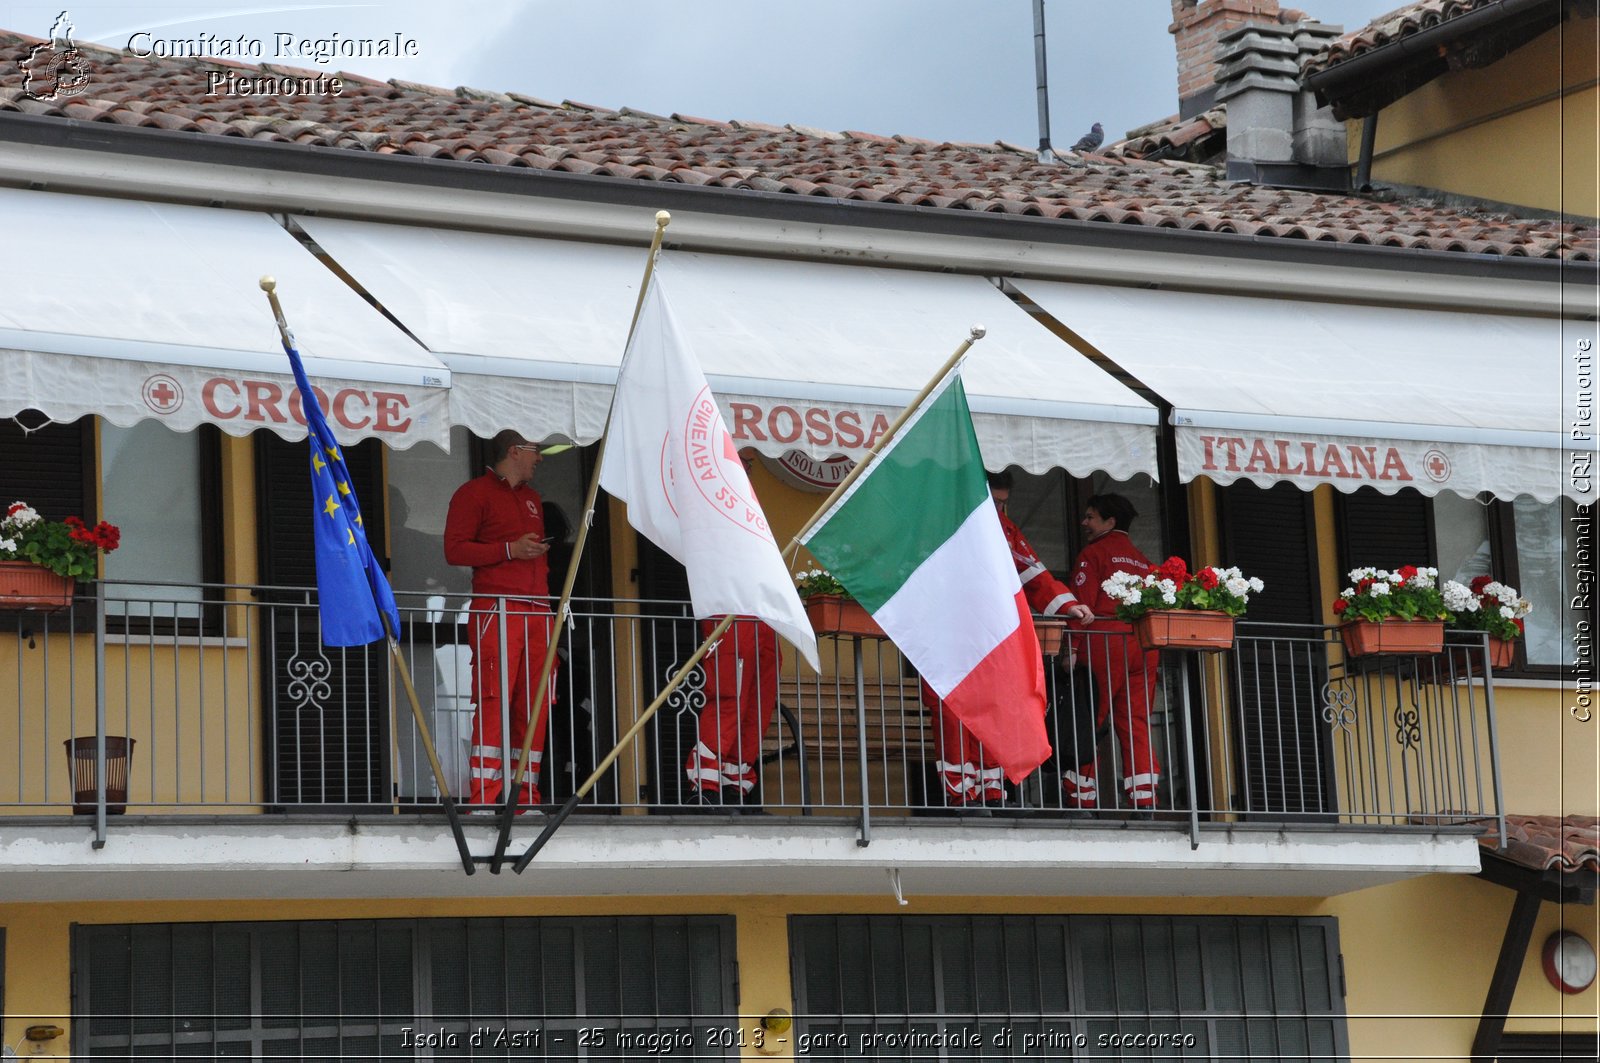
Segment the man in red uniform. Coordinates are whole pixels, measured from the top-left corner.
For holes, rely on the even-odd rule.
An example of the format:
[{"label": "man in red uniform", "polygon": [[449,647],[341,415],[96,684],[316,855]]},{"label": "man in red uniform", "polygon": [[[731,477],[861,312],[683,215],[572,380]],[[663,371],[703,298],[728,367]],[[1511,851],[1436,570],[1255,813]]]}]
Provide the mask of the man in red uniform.
[{"label": "man in red uniform", "polygon": [[[953,714],[944,713],[933,690],[923,681],[920,694],[924,705],[937,716],[936,767],[944,786],[947,807],[998,805],[1004,802],[1004,771],[988,757],[977,740]],[[1008,516],[1005,509],[1014,480],[1009,470],[988,475],[989,488],[1027,601],[1034,611],[1051,617],[1064,614],[1084,622],[1092,620],[1093,612],[1049,572],[1016,524]]]},{"label": "man in red uniform", "polygon": [[[1098,691],[1096,729],[1103,723],[1109,710],[1120,746],[1124,773],[1123,786],[1132,808],[1145,814],[1154,808],[1160,766],[1150,745],[1149,716],[1159,654],[1139,650],[1130,635],[1130,624],[1114,619],[1116,602],[1105,593],[1101,584],[1116,571],[1145,576],[1152,570],[1149,561],[1130,539],[1127,532],[1138,512],[1129,500],[1119,494],[1100,494],[1087,501],[1082,525],[1089,538],[1079,555],[1072,583],[1097,618],[1088,627],[1103,634],[1073,636],[1074,656],[1087,660]],[[1098,806],[1095,756],[1090,748],[1088,760],[1063,773],[1064,800],[1068,809],[1089,809]]]},{"label": "man in red uniform", "polygon": [[[444,553],[448,564],[472,567],[473,699],[477,709],[469,757],[469,804],[490,807],[501,801],[507,770],[513,771],[530,721],[533,691],[547,651],[551,630],[546,537],[540,496],[527,484],[541,461],[541,448],[512,429],[499,432],[491,442],[491,465],[483,474],[461,486],[450,500],[444,535]],[[530,808],[540,803],[539,778],[550,713],[547,695],[540,728],[532,744],[519,801]],[[510,759],[506,759],[502,718],[508,710]],[[502,707],[502,653],[510,705]],[[506,619],[503,652],[500,620],[502,608]]]}]

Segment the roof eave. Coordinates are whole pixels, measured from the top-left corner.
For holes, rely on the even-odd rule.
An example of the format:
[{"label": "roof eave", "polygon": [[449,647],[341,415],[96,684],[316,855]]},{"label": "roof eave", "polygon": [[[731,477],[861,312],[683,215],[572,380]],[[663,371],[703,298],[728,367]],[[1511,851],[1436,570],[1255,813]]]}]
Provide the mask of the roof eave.
[{"label": "roof eave", "polygon": [[[1520,19],[1546,17],[1552,9],[1558,22],[1568,0],[1496,0],[1491,4],[1394,40],[1304,76],[1301,83],[1315,94],[1320,104],[1332,106],[1338,119],[1367,117],[1445,72],[1443,68],[1415,84],[1401,76],[1409,66],[1438,62],[1443,50],[1457,40]],[[1400,82],[1387,92],[1382,84],[1389,79]]]},{"label": "roof eave", "polygon": [[[381,155],[345,148],[272,142],[0,112],[0,141],[31,148],[108,154],[177,163],[381,183],[434,191],[473,192],[651,211],[665,209],[818,226],[1154,254],[1399,272],[1494,281],[1600,285],[1600,263],[1340,243],[1040,217],[639,180],[397,155]],[[240,195],[211,183],[189,190],[166,184],[121,193],[207,205],[324,214],[383,221],[410,220],[383,206],[328,192],[320,202],[270,192]],[[38,171],[21,152],[0,154],[0,184],[99,194],[116,187],[117,176],[108,170]],[[499,216],[461,211],[449,224],[464,228],[503,229]],[[985,266],[972,272],[1008,273]],[[838,257],[819,247],[816,257]]]}]

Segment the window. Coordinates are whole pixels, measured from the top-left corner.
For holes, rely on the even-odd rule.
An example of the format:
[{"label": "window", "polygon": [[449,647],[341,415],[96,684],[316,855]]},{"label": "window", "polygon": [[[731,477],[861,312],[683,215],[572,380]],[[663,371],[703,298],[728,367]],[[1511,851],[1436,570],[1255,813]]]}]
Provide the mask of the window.
[{"label": "window", "polygon": [[459,1056],[502,1058],[605,1058],[646,1055],[649,1044],[672,1048],[649,1054],[692,1059],[730,1059],[738,1050],[718,1043],[722,1030],[736,1024],[733,927],[726,917],[659,917],[303,921],[82,926],[75,929],[73,1057],[187,1056],[390,1059]]},{"label": "window", "polygon": [[1577,505],[1567,498],[1545,505],[1530,499],[1519,499],[1509,506],[1516,550],[1515,586],[1536,607],[1525,619],[1525,654],[1529,668],[1576,666],[1579,626],[1586,621],[1585,634],[1593,631],[1593,606],[1573,591],[1580,558],[1592,557],[1592,517],[1580,520]]},{"label": "window", "polygon": [[892,1058],[966,1055],[1020,1059],[1068,1057],[1342,1060],[1348,1053],[1335,921],[1326,918],[1048,916],[792,917],[790,929],[796,1009],[796,1050],[825,1058]]},{"label": "window", "polygon": [[1512,501],[1485,501],[1444,492],[1430,499],[1409,488],[1388,497],[1366,487],[1339,498],[1340,536],[1345,569],[1362,564],[1388,568],[1408,563],[1436,565],[1441,579],[1469,583],[1476,576],[1489,575],[1514,586],[1535,605],[1528,617],[1516,670],[1532,675],[1554,675],[1577,664],[1579,647],[1596,628],[1595,597],[1582,593],[1591,565],[1593,515],[1567,498],[1544,504],[1526,496]]},{"label": "window", "polygon": [[1007,508],[1008,515],[1020,527],[1047,567],[1060,576],[1066,576],[1084,542],[1080,526],[1085,500],[1096,494],[1111,493],[1122,494],[1134,504],[1138,517],[1129,536],[1148,558],[1158,562],[1166,556],[1162,540],[1161,501],[1158,487],[1142,478],[1138,481],[1110,481],[1103,473],[1080,479],[1058,471],[1036,476],[1013,466],[1014,485]]},{"label": "window", "polygon": [[[423,606],[426,595],[461,596],[448,604],[453,608],[471,591],[471,571],[446,565],[443,554],[443,535],[450,499],[458,487],[484,470],[472,460],[475,452],[487,453],[487,442],[476,441],[465,428],[453,427],[449,455],[428,443],[389,453],[387,464],[389,515],[391,526],[391,583],[404,606]],[[569,525],[568,543],[574,538],[587,488],[587,466],[583,451],[576,448],[542,460],[530,484],[548,507],[559,506]],[[591,573],[604,564],[604,534],[604,506],[585,548],[585,566]],[[552,550],[551,595],[558,594],[566,571],[556,563],[571,553]]]},{"label": "window", "polygon": [[100,432],[103,507],[106,519],[122,529],[120,548],[104,556],[105,579],[129,582],[108,590],[108,614],[166,620],[199,618],[205,593],[201,584],[220,579],[218,540],[221,526],[217,432],[207,427],[179,434],[154,421],[143,421],[125,429],[102,421]]},{"label": "window", "polygon": [[471,571],[447,565],[443,555],[443,535],[449,501],[456,488],[469,477],[471,437],[465,428],[458,426],[451,430],[451,452],[447,455],[431,444],[419,444],[405,451],[391,452],[388,463],[388,495],[392,559],[391,582],[396,591],[414,591],[426,595],[465,595],[470,591]]}]

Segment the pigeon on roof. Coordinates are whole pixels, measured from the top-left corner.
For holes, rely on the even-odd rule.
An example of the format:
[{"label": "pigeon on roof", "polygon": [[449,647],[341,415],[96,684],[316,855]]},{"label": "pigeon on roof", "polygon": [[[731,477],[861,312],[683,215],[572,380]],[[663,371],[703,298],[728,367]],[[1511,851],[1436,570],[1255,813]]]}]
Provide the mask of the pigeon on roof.
[{"label": "pigeon on roof", "polygon": [[1074,152],[1090,152],[1100,147],[1104,140],[1104,131],[1101,123],[1094,122],[1090,131],[1078,139],[1070,149]]}]

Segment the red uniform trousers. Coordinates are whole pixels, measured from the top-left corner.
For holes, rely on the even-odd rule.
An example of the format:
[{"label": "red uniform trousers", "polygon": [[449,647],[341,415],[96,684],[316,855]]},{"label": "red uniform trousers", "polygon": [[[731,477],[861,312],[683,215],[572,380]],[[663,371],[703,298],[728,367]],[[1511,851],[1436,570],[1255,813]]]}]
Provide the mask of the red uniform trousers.
[{"label": "red uniform trousers", "polygon": [[[720,794],[723,786],[735,787],[740,796],[752,792],[759,774],[762,737],[772,721],[776,706],[781,656],[775,631],[754,618],[738,618],[704,659],[706,703],[698,718],[698,743],[687,759],[686,772],[692,785],[710,794]],[[709,635],[721,618],[702,620],[702,636]]]},{"label": "red uniform trousers", "polygon": [[[509,695],[509,759],[502,760],[506,744],[502,732],[500,598],[474,598],[471,603],[473,631],[473,693],[477,709],[469,758],[470,781],[468,803],[493,804],[503,801],[504,781],[513,772],[530,722],[534,690],[552,634],[552,614],[544,603],[518,599],[505,599],[505,647],[506,683]],[[539,729],[532,743],[520,793],[519,803],[530,806],[540,803],[539,779],[544,749],[547,740],[556,669],[553,664]]]},{"label": "red uniform trousers", "polygon": [[946,803],[951,806],[976,805],[1004,799],[1004,770],[987,757],[977,738],[963,726],[957,716],[943,707],[936,693],[925,681],[919,681],[921,702],[936,720],[935,741],[936,769],[944,786]]},{"label": "red uniform trousers", "polygon": [[[1108,633],[1077,637],[1075,641],[1080,658],[1086,655],[1097,693],[1095,730],[1102,725],[1110,711],[1122,758],[1124,790],[1133,808],[1153,809],[1160,765],[1151,747],[1149,731],[1150,708],[1155,691],[1159,654],[1155,651],[1140,651],[1128,625],[1119,621],[1096,620],[1089,630]],[[1090,808],[1098,806],[1096,762],[1091,749],[1088,760],[1063,774],[1064,797],[1068,808]]]}]

